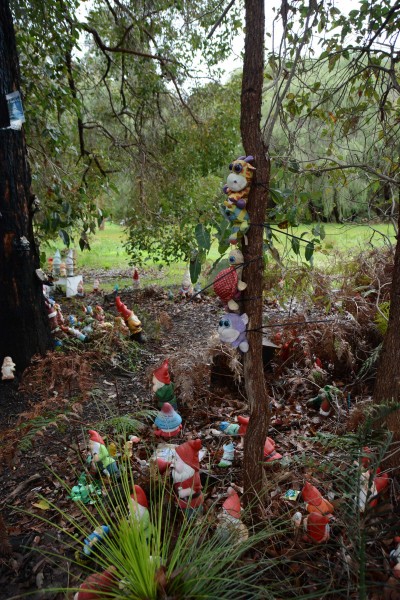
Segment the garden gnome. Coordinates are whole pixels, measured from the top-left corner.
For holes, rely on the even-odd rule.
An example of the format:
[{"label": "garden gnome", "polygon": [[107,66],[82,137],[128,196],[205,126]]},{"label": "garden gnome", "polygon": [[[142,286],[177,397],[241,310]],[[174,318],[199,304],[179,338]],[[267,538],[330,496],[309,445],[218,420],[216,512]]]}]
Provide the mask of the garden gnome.
[{"label": "garden gnome", "polygon": [[119,471],[118,466],[115,460],[110,456],[103,439],[95,430],[89,430],[90,441],[89,442],[91,465],[94,469],[100,472],[108,477],[113,476],[119,476]]},{"label": "garden gnome", "polygon": [[220,430],[224,433],[228,435],[237,435],[241,436],[241,440],[238,445],[238,449],[242,448],[244,443],[244,437],[246,433],[249,421],[249,417],[238,416],[237,419],[238,423],[236,425],[235,423],[231,424],[227,422],[220,422]]},{"label": "garden gnome", "polygon": [[177,401],[174,392],[174,385],[171,381],[168,369],[168,359],[166,359],[159,368],[154,371],[152,381],[153,385],[152,389],[156,396],[159,408],[161,408],[165,402],[169,402],[176,411],[177,407]]},{"label": "garden gnome", "polygon": [[218,465],[220,467],[228,467],[232,466],[234,459],[235,446],[233,442],[230,442],[230,443],[223,445],[223,455]]},{"label": "garden gnome", "polygon": [[102,525],[95,528],[95,529],[88,537],[84,539],[84,543],[83,552],[85,556],[90,556],[94,546],[100,542],[108,535],[110,531],[110,527],[106,525]]},{"label": "garden gnome", "polygon": [[323,515],[317,512],[313,512],[304,519],[303,526],[306,533],[303,540],[310,542],[317,543],[317,544],[325,542],[329,539],[330,531],[329,525],[330,517],[326,515]]},{"label": "garden gnome", "polygon": [[141,322],[131,309],[130,311],[126,306],[121,300],[118,295],[115,300],[117,310],[121,315],[125,321],[125,322],[128,327],[131,334],[131,338],[140,343],[144,342],[142,331]]},{"label": "garden gnome", "polygon": [[373,472],[369,470],[362,471],[360,477],[360,485],[358,501],[360,511],[362,512],[366,509],[367,503],[371,507],[375,507],[378,502],[378,495],[389,486],[389,478],[388,473],[381,473],[380,467],[377,468],[376,475],[371,483]]},{"label": "garden gnome", "polygon": [[166,439],[174,437],[178,435],[182,428],[182,419],[180,415],[176,412],[171,404],[166,401],[162,406],[160,411],[157,416],[155,420],[154,425],[156,428],[154,432],[156,436],[160,436]]},{"label": "garden gnome", "polygon": [[98,293],[100,288],[100,282],[98,278],[95,278],[93,282],[93,293]]},{"label": "garden gnome", "polygon": [[13,380],[14,378],[15,364],[10,356],[6,356],[3,361],[2,368],[1,367],[2,376],[2,380]]},{"label": "garden gnome", "polygon": [[183,277],[182,284],[180,290],[180,294],[182,298],[189,298],[192,296],[193,292],[193,287],[190,274],[190,270],[188,267]]},{"label": "garden gnome", "polygon": [[135,267],[132,274],[133,288],[134,288],[138,289],[140,286],[140,278],[138,270]]},{"label": "garden gnome", "polygon": [[60,273],[59,273],[61,277],[66,277],[67,275],[67,271],[66,264],[65,262],[61,262],[60,267]]},{"label": "garden gnome", "polygon": [[282,458],[282,455],[278,453],[275,449],[275,442],[269,437],[267,437],[264,447],[264,461],[267,462],[271,462],[275,460],[278,460]]},{"label": "garden gnome", "polygon": [[58,277],[61,273],[60,274],[61,258],[60,251],[57,249],[54,255],[52,263],[52,272],[53,276]]},{"label": "garden gnome", "polygon": [[110,598],[114,597],[118,586],[118,582],[115,576],[116,567],[111,566],[101,573],[93,573],[89,575],[81,585],[78,592],[74,595],[74,600],[100,600],[104,598]]},{"label": "garden gnome", "polygon": [[228,497],[223,504],[222,509],[222,513],[218,516],[219,522],[216,532],[219,538],[224,541],[228,540],[236,543],[244,541],[248,539],[249,535],[247,527],[243,524],[240,517],[241,511],[241,506],[239,497],[236,491],[232,487],[228,487]]},{"label": "garden gnome", "polygon": [[105,316],[104,311],[102,307],[98,305],[96,305],[93,310],[93,315],[96,320],[100,323],[104,323],[105,320]]},{"label": "garden gnome", "polygon": [[150,519],[148,507],[148,501],[146,495],[144,491],[139,485],[134,485],[134,493],[130,495],[129,513],[133,520],[139,523],[147,538],[149,534],[150,524]]},{"label": "garden gnome", "polygon": [[83,280],[81,279],[78,284],[77,287],[77,295],[80,297],[84,297],[85,293],[84,294],[84,289]]},{"label": "garden gnome", "polygon": [[306,508],[309,513],[317,512],[322,515],[329,515],[334,512],[334,508],[330,502],[323,497],[317,488],[306,481],[301,493],[303,499],[306,503]]},{"label": "garden gnome", "polygon": [[179,507],[185,511],[187,516],[190,517],[202,513],[204,499],[199,472],[199,452],[201,448],[201,439],[190,440],[176,447],[175,454],[172,465],[173,469],[172,474],[174,489],[177,496],[177,502]]}]

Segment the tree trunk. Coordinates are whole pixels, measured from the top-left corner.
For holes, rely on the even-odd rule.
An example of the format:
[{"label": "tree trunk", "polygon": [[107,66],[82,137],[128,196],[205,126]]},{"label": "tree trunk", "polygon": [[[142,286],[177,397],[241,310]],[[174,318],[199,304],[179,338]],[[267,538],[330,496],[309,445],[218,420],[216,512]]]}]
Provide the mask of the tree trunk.
[{"label": "tree trunk", "polygon": [[254,260],[244,269],[243,278],[248,284],[244,295],[243,311],[249,316],[248,332],[249,350],[244,356],[244,375],[246,392],[250,413],[250,421],[245,438],[244,449],[243,475],[246,505],[251,507],[253,516],[255,516],[263,490],[264,471],[263,466],[263,451],[268,429],[269,413],[269,399],[266,391],[262,358],[262,332],[251,330],[262,326],[263,292],[263,223],[266,217],[267,198],[270,176],[270,164],[266,157],[266,149],[264,145],[260,128],[263,78],[264,72],[264,29],[265,25],[264,0],[246,0],[246,31],[241,100],[241,132],[243,145],[246,155],[253,155],[256,169],[250,193],[247,207],[252,225],[248,234],[248,245],[243,245],[244,261]]},{"label": "tree trunk", "polygon": [[[378,366],[374,392],[374,401],[378,404],[384,404],[394,401],[400,404],[400,372],[399,370],[400,358],[400,250],[399,233],[398,232],[394,261],[391,292],[389,317],[387,331],[384,339]],[[391,453],[384,466],[399,469],[399,455],[397,451],[394,455],[394,450],[399,450],[400,446],[400,410],[393,411],[386,417],[385,422],[388,428],[393,434],[394,448],[391,448]],[[399,209],[398,226],[400,232],[400,211]]]},{"label": "tree trunk", "polygon": [[[44,351],[53,345],[43,300],[42,285],[34,270],[39,267],[38,253],[34,242],[31,211],[33,198],[30,189],[30,173],[23,130],[14,130],[9,128],[9,119],[5,94],[19,90],[19,65],[11,12],[7,0],[3,0],[0,4],[0,366],[5,356],[11,356],[20,372],[28,365],[33,354]],[[24,244],[25,238],[29,244]]]}]

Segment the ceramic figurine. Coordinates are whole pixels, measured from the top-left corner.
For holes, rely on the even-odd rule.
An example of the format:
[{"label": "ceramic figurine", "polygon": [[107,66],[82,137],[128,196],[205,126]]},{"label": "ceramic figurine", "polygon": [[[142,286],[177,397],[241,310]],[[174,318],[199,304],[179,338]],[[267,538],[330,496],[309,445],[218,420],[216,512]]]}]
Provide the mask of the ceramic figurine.
[{"label": "ceramic figurine", "polygon": [[100,289],[100,282],[98,278],[95,278],[93,282],[93,293],[98,293]]},{"label": "ceramic figurine", "polygon": [[246,313],[239,315],[227,313],[222,316],[219,322],[218,333],[221,341],[230,345],[235,348],[239,347],[242,352],[247,352],[249,347],[246,335],[246,326],[248,322],[248,317]]},{"label": "ceramic figurine", "polygon": [[183,277],[182,284],[179,292],[182,298],[189,298],[192,296],[193,292],[193,287],[190,274],[190,270],[188,267]]},{"label": "ceramic figurine", "polygon": [[70,249],[67,254],[66,261],[65,261],[67,273],[67,277],[73,277],[74,275],[74,264],[73,251],[74,250]]},{"label": "ceramic figurine", "polygon": [[249,422],[249,417],[238,416],[237,418],[238,424],[231,424],[227,422],[221,422],[219,428],[224,433],[228,435],[239,435],[241,438],[241,442],[237,445],[238,449],[242,448],[244,441],[244,436],[246,435],[247,429]]},{"label": "ceramic figurine", "polygon": [[396,579],[400,579],[400,538],[399,536],[395,536],[393,540],[393,542],[397,544],[396,548],[390,552],[389,559],[390,557],[390,564],[392,569],[392,573],[393,575]]},{"label": "ceramic figurine", "polygon": [[87,341],[87,337],[84,333],[77,329],[73,327],[70,327],[62,325],[60,328],[66,334],[76,338],[80,341],[85,342]]},{"label": "ceramic figurine", "polygon": [[322,416],[329,416],[332,408],[332,403],[337,402],[338,398],[344,397],[341,390],[334,386],[327,385],[319,389],[317,396],[307,401],[307,405],[319,411]]},{"label": "ceramic figurine", "polygon": [[83,280],[80,280],[77,286],[77,296],[82,297],[84,297],[85,293],[84,294],[84,289]]},{"label": "ceramic figurine", "polygon": [[12,380],[15,378],[14,374],[15,368],[16,366],[11,357],[7,356],[6,356],[3,361],[2,368],[1,367],[2,376],[2,380]]},{"label": "ceramic figurine", "polygon": [[52,272],[55,277],[57,277],[61,275],[60,271],[61,259],[60,251],[57,249],[54,255],[52,263]]},{"label": "ceramic figurine", "polygon": [[111,457],[101,436],[95,430],[89,430],[90,441],[89,442],[89,447],[90,453],[89,458],[92,469],[105,475],[108,477],[113,476],[119,476],[119,471],[118,466],[114,458]]},{"label": "ceramic figurine", "polygon": [[115,317],[114,320],[114,326],[115,330],[125,335],[129,335],[129,329],[126,324],[123,318],[121,317]]},{"label": "ceramic figurine", "polygon": [[78,325],[78,321],[76,317],[76,316],[71,314],[71,315],[68,316],[68,321],[70,326],[72,327],[76,325]]},{"label": "ceramic figurine", "polygon": [[129,511],[130,515],[134,521],[139,522],[146,537],[148,537],[150,528],[150,519],[148,507],[148,501],[144,491],[139,485],[134,485],[134,493],[130,495]]},{"label": "ceramic figurine", "polygon": [[177,436],[180,432],[182,428],[182,419],[180,415],[176,412],[171,404],[166,401],[162,406],[160,411],[157,416],[155,420],[154,425],[156,428],[154,432],[155,436],[160,436],[166,439],[171,438]]},{"label": "ceramic figurine", "polygon": [[235,446],[233,442],[230,442],[230,443],[223,445],[223,455],[218,465],[218,467],[224,467],[224,468],[232,466],[234,459]]},{"label": "ceramic figurine", "polygon": [[95,500],[94,499],[95,496],[101,496],[101,487],[95,483],[88,484],[86,474],[82,473],[79,478],[77,486],[72,486],[70,496],[71,500],[76,502],[80,501],[86,504],[94,504]]},{"label": "ceramic figurine", "polygon": [[74,596],[74,600],[100,600],[115,597],[118,587],[118,581],[115,575],[116,567],[111,566],[101,573],[91,573],[80,586],[78,591]]},{"label": "ceramic figurine", "polygon": [[324,542],[328,540],[330,535],[330,529],[329,525],[330,517],[326,515],[321,514],[317,512],[313,512],[304,519],[303,525],[305,532],[304,540],[310,542],[319,544]]},{"label": "ceramic figurine", "polygon": [[282,455],[277,452],[275,448],[275,442],[269,437],[267,437],[264,447],[264,461],[266,462],[270,462],[281,459]]},{"label": "ceramic figurine", "polygon": [[60,267],[60,276],[64,278],[67,277],[67,271],[66,264],[65,262],[61,262]]},{"label": "ceramic figurine", "polygon": [[96,320],[100,323],[104,323],[105,320],[105,316],[104,311],[102,307],[98,305],[96,305],[93,310],[93,315]]},{"label": "ceramic figurine", "polygon": [[214,281],[213,286],[214,291],[224,304],[226,304],[231,311],[235,311],[239,310],[239,306],[236,301],[240,296],[240,292],[248,286],[240,279],[242,268],[235,268],[238,264],[243,264],[243,255],[241,251],[235,248],[230,254],[229,258],[230,266],[226,269],[222,270],[217,276]]},{"label": "ceramic figurine", "polygon": [[63,325],[65,321],[64,322],[64,317],[62,312],[61,307],[58,303],[55,303],[54,306],[54,310],[56,310],[57,314],[57,322],[59,326]]},{"label": "ceramic figurine", "polygon": [[202,299],[201,293],[202,289],[200,282],[197,282],[194,287],[193,293],[194,291],[193,298],[196,302],[200,302]]},{"label": "ceramic figurine", "polygon": [[228,195],[228,199],[224,202],[225,206],[230,207],[233,205],[240,209],[242,209],[246,207],[248,197],[254,172],[256,169],[249,163],[254,161],[254,156],[248,156],[246,157],[242,156],[232,162],[229,166],[230,173],[227,178],[227,182],[223,189],[224,193]]},{"label": "ceramic figurine", "polygon": [[177,401],[174,392],[174,385],[171,381],[168,369],[168,359],[166,359],[161,366],[154,371],[152,381],[153,385],[152,389],[156,396],[159,409],[166,402],[172,405],[175,410],[177,410]]},{"label": "ceramic figurine", "polygon": [[45,298],[45,303],[46,311],[48,316],[51,333],[54,335],[59,331],[59,326],[57,316],[57,311],[55,307],[55,304],[50,301],[49,299]]},{"label": "ceramic figurine", "polygon": [[129,329],[132,338],[136,341],[141,343],[144,341],[142,333],[142,329],[140,321],[133,311],[128,309],[124,303],[123,304],[119,296],[117,296],[115,300],[117,310],[121,315],[124,319]]},{"label": "ceramic figurine", "polygon": [[140,286],[140,278],[138,270],[135,268],[133,271],[132,275],[133,287],[134,288],[138,289]]},{"label": "ceramic figurine", "polygon": [[377,468],[376,475],[372,481],[370,480],[373,476],[373,472],[369,470],[361,471],[360,478],[360,485],[358,501],[360,512],[364,512],[368,504],[371,507],[375,507],[378,503],[378,495],[386,489],[389,485],[389,478],[388,473],[381,473],[380,467]]},{"label": "ceramic figurine", "polygon": [[178,505],[181,509],[185,510],[187,516],[191,517],[202,512],[204,498],[202,492],[202,487],[199,472],[199,452],[201,448],[201,439],[194,439],[186,442],[176,447],[175,454],[172,464],[172,477]]},{"label": "ceramic figurine", "polygon": [[317,512],[323,515],[329,515],[334,512],[334,507],[329,501],[324,498],[316,487],[306,481],[301,493],[303,499],[306,504],[306,508],[309,513]]},{"label": "ceramic figurine", "polygon": [[90,556],[91,552],[93,551],[93,547],[104,539],[108,535],[110,531],[110,527],[106,525],[102,525],[97,527],[89,536],[84,539],[84,543],[83,552],[85,556]]},{"label": "ceramic figurine", "polygon": [[222,512],[218,517],[219,523],[217,527],[216,533],[221,541],[228,541],[232,543],[237,543],[248,540],[249,534],[247,527],[242,522],[240,517],[241,511],[240,499],[236,491],[232,487],[228,487],[228,497],[223,504],[222,508]]}]

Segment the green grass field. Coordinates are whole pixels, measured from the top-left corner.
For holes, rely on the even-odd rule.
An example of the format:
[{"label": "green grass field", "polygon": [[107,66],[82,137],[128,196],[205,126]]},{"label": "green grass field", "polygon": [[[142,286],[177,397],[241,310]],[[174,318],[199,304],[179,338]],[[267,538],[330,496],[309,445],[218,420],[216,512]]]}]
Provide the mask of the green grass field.
[{"label": "green grass field", "polygon": [[[388,224],[378,224],[370,225],[353,223],[345,224],[330,224],[324,224],[326,236],[321,244],[321,248],[314,253],[314,266],[318,268],[340,270],[340,262],[351,256],[369,248],[383,246],[396,241],[393,227]],[[102,270],[104,282],[103,289],[111,289],[116,282],[121,288],[131,284],[131,279],[120,275],[116,275],[115,271],[130,270],[129,257],[123,246],[126,236],[123,227],[112,223],[106,223],[105,229],[96,233],[90,240],[91,250],[82,252],[78,248],[77,273],[80,269],[89,270]],[[186,266],[182,261],[169,266],[159,266],[148,260],[140,271],[143,285],[158,284],[165,286],[180,285]],[[288,260],[304,261],[304,250],[305,244],[300,244],[301,249],[300,258],[292,252],[290,239],[279,231],[274,242],[280,254],[282,260]],[[313,237],[311,233],[312,225],[302,225],[289,231],[300,238],[304,232],[308,232],[303,239],[309,239]],[[53,255],[56,248],[63,249],[61,241],[58,243],[52,243],[45,249],[47,258]],[[207,261],[210,266],[218,257],[217,244],[213,244]]]}]

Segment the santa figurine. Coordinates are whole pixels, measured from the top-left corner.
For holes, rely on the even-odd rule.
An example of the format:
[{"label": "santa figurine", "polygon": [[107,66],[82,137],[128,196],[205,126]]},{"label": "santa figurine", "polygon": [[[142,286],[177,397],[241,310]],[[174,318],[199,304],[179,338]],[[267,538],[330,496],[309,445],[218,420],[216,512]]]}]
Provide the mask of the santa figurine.
[{"label": "santa figurine", "polygon": [[177,436],[180,432],[182,428],[182,419],[180,415],[176,412],[171,404],[167,402],[165,402],[162,407],[156,418],[154,424],[155,428],[154,435],[160,436],[166,439],[171,438]]},{"label": "santa figurine", "polygon": [[105,316],[103,308],[99,305],[96,305],[93,310],[93,314],[94,318],[95,319],[100,323],[104,323],[105,319]]},{"label": "santa figurine", "polygon": [[316,512],[322,515],[330,515],[335,510],[333,506],[329,501],[324,498],[316,487],[306,481],[301,493],[303,499],[306,503],[306,508],[309,513],[312,513]]},{"label": "santa figurine", "polygon": [[130,497],[129,507],[129,511],[131,518],[133,522],[140,523],[140,526],[146,537],[149,537],[150,521],[148,506],[148,501],[146,495],[144,491],[139,485],[134,485],[134,493]]},{"label": "santa figurine", "polygon": [[74,600],[97,600],[115,597],[115,594],[118,588],[118,583],[115,575],[116,567],[111,566],[101,573],[93,573],[89,575],[81,585],[78,592],[74,595]]},{"label": "santa figurine", "polygon": [[10,356],[6,356],[3,361],[2,367],[1,368],[2,376],[2,380],[13,380],[14,378],[14,373],[16,365],[15,364]]},{"label": "santa figurine", "polygon": [[153,385],[152,389],[156,396],[159,408],[162,408],[163,404],[167,402],[172,405],[175,410],[177,409],[177,401],[174,392],[174,385],[171,381],[168,369],[168,359],[166,359],[159,368],[154,371],[152,381]]},{"label": "santa figurine", "polygon": [[201,514],[203,510],[204,497],[202,493],[202,487],[199,472],[199,452],[201,448],[201,439],[190,440],[176,447],[175,454],[172,464],[172,476],[174,488],[177,498],[177,503],[179,507],[185,511],[187,517],[191,518],[197,514]]},{"label": "santa figurine", "polygon": [[118,466],[114,458],[110,456],[103,439],[95,430],[89,430],[89,434],[90,438],[89,445],[90,452],[89,459],[92,469],[103,474],[108,478],[118,476],[119,476],[119,471]]},{"label": "santa figurine", "polygon": [[236,491],[230,486],[227,491],[228,493],[228,497],[223,504],[222,508],[222,512],[218,517],[219,523],[217,527],[216,533],[221,541],[229,541],[235,543],[247,540],[249,536],[248,528],[241,522],[241,506],[239,497]]}]

